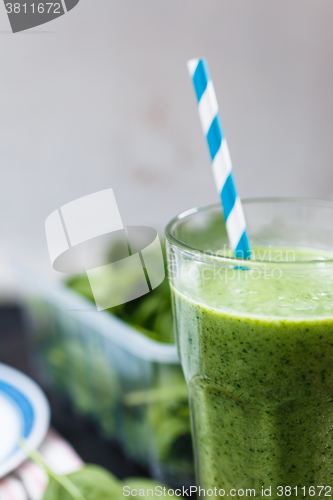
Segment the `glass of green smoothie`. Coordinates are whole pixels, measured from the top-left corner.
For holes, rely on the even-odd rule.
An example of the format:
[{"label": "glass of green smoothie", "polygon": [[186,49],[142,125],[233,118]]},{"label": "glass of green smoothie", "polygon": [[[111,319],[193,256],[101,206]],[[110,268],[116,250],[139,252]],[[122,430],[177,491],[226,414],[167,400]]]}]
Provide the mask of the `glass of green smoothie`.
[{"label": "glass of green smoothie", "polygon": [[271,498],[290,496],[310,497],[319,494],[318,485],[327,488],[320,494],[332,493],[329,489],[333,483],[333,202],[296,199],[259,199],[242,201],[253,254],[251,261],[235,259],[230,249],[220,204],[184,212],[169,223],[166,230],[169,272],[179,353],[189,392],[198,487],[225,491],[225,496],[242,497],[247,489],[255,489],[255,496],[262,496],[271,487]]}]

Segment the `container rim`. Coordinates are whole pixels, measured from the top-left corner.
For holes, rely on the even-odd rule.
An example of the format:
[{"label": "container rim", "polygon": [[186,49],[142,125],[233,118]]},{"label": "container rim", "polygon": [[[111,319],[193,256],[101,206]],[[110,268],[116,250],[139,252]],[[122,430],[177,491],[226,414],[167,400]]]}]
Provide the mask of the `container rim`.
[{"label": "container rim", "polygon": [[58,283],[51,283],[22,266],[13,262],[10,263],[12,275],[16,282],[18,292],[21,292],[21,297],[25,303],[24,296],[41,298],[44,302],[56,307],[59,312],[67,317],[74,317],[84,327],[88,326],[93,332],[109,341],[115,346],[123,349],[127,352],[140,359],[150,362],[154,362],[166,364],[179,365],[178,347],[174,344],[169,344],[153,340],[118,318],[106,311],[97,311],[96,307],[87,299],[65,286],[64,282]]},{"label": "container rim", "polygon": [[[186,254],[199,261],[209,263],[213,262],[218,264],[230,266],[258,267],[276,265],[276,263],[269,260],[256,260],[252,258],[249,260],[232,257],[215,253],[209,253],[191,246],[177,238],[174,233],[174,229],[179,222],[187,218],[196,214],[210,211],[222,206],[219,202],[213,204],[191,208],[182,212],[171,220],[167,225],[165,231],[166,238],[170,244],[178,248],[181,252]],[[269,203],[281,204],[285,203],[302,204],[306,203],[307,205],[328,207],[333,210],[333,202],[329,200],[325,200],[313,198],[301,197],[258,197],[242,199],[242,204],[245,205]],[[321,259],[286,261],[277,263],[282,267],[290,269],[294,267],[310,267],[319,265],[333,264],[333,256],[332,259]]]}]

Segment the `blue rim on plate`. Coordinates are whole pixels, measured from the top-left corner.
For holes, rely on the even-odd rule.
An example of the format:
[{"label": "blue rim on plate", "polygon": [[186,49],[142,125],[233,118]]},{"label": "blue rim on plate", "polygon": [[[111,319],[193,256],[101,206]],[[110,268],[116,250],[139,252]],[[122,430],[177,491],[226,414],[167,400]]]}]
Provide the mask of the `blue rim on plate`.
[{"label": "blue rim on plate", "polygon": [[46,435],[50,421],[50,411],[48,402],[44,394],[37,384],[24,374],[10,367],[0,363],[0,478],[6,475],[15,469],[26,459],[26,455],[19,446],[19,441],[23,438],[31,449],[36,449],[42,442]]}]

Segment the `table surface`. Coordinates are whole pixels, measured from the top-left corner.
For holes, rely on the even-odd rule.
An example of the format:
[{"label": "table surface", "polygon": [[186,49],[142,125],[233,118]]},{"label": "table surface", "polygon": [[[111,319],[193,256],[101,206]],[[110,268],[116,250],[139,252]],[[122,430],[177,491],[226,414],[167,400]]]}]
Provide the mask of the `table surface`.
[{"label": "table surface", "polygon": [[[148,472],[123,454],[121,450],[113,443],[107,441],[99,436],[96,430],[92,424],[73,414],[70,408],[65,405],[61,407],[53,402],[51,397],[50,402],[52,414],[52,425],[73,447],[85,462],[98,464],[108,469],[120,479],[131,476],[149,476]],[[7,364],[25,373],[31,377],[32,375],[29,365],[28,354],[28,347],[25,335],[21,312],[18,306],[8,306],[6,307],[0,307],[0,362]]]}]

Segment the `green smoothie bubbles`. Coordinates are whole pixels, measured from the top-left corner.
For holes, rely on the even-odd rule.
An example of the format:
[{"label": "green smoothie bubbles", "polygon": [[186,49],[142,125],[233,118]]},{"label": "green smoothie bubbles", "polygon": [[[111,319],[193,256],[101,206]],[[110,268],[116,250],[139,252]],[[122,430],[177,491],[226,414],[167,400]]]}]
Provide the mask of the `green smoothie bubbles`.
[{"label": "green smoothie bubbles", "polygon": [[254,496],[276,498],[288,496],[309,497],[319,494],[319,485],[324,487],[321,496],[332,495],[333,471],[333,203],[290,199],[245,200],[243,204],[253,256],[251,260],[236,260],[230,250],[220,205],[187,211],[172,221],[166,230],[170,282],[172,290],[174,317],[180,356],[189,391],[198,487],[215,490],[217,496]]}]

